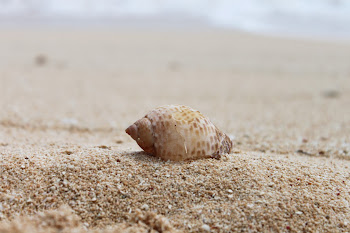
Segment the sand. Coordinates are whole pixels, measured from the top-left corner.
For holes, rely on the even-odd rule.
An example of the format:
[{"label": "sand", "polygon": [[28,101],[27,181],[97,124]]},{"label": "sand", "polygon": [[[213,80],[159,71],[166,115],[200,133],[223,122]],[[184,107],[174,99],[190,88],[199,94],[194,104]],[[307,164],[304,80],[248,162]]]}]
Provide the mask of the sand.
[{"label": "sand", "polygon": [[[231,232],[235,231],[270,232],[350,232],[350,43],[274,38],[213,29],[83,29],[3,29],[0,35],[0,232]],[[234,148],[231,154],[225,155],[219,160],[211,159],[183,162],[162,161],[145,154],[123,130],[152,109],[163,104],[183,104],[199,110],[208,117],[221,129],[233,138]]]}]

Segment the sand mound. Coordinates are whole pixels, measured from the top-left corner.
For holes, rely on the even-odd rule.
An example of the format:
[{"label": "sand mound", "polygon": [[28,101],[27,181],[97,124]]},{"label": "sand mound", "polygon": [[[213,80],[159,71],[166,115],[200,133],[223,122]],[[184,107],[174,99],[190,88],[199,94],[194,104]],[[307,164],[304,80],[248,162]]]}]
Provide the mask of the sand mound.
[{"label": "sand mound", "polygon": [[32,216],[27,216],[17,217],[13,220],[9,222],[0,222],[0,232],[5,233],[58,233],[56,232],[65,233],[118,233],[157,232],[164,233],[181,232],[174,229],[169,222],[164,216],[158,215],[152,212],[141,212],[139,209],[133,216],[128,223],[123,223],[112,225],[102,229],[87,229],[86,225],[83,224],[81,220],[73,211],[69,206],[61,206],[60,209],[41,212]]},{"label": "sand mound", "polygon": [[[349,180],[347,164],[339,163],[335,160],[330,163],[325,159],[296,157],[292,162],[288,156],[274,155],[261,155],[257,153],[246,153],[242,152],[225,156],[220,160],[208,159],[179,163],[162,161],[142,153],[116,153],[110,150],[98,149],[77,149],[71,155],[63,154],[52,151],[50,158],[55,154],[53,164],[48,158],[12,156],[6,159],[2,170],[1,199],[3,217],[11,219],[19,213],[32,215],[41,210],[56,208],[63,204],[68,204],[88,228],[103,228],[127,221],[142,222],[147,226],[158,231],[172,229],[168,221],[153,214],[138,213],[137,210],[153,211],[166,216],[175,228],[197,231],[206,226],[213,230],[230,230],[249,229],[258,231],[287,229],[314,231],[321,228],[330,231],[344,230],[349,228],[350,210],[350,199],[348,185]],[[56,229],[62,224],[69,228],[82,225],[77,219],[63,210],[64,217],[60,218],[60,212],[39,217]],[[137,217],[131,216],[136,213]]]}]

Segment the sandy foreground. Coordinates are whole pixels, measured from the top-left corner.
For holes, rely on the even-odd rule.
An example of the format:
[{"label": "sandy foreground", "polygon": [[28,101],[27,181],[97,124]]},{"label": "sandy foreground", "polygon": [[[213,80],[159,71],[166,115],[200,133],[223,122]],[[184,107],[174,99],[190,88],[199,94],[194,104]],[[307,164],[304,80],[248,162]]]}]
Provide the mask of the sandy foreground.
[{"label": "sandy foreground", "polygon": [[[46,29],[20,30],[0,29],[0,232],[228,232],[232,231],[321,232],[350,232],[350,42],[322,42],[262,37],[219,30],[171,30]],[[162,161],[144,154],[129,136],[125,134],[124,129],[152,109],[164,104],[184,104],[199,110],[206,115],[222,130],[233,137],[234,148],[232,153],[224,156],[219,160],[211,159],[183,162]]]}]

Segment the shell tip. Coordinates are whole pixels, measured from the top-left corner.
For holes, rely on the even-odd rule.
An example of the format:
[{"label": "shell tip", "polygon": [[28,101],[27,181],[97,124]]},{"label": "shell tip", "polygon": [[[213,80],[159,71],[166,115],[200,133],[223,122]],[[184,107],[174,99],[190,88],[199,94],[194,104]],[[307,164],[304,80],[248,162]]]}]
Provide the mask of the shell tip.
[{"label": "shell tip", "polygon": [[134,124],[132,124],[132,125],[128,127],[125,131],[125,132],[131,136],[134,140],[137,140],[138,134],[138,130],[136,125]]}]

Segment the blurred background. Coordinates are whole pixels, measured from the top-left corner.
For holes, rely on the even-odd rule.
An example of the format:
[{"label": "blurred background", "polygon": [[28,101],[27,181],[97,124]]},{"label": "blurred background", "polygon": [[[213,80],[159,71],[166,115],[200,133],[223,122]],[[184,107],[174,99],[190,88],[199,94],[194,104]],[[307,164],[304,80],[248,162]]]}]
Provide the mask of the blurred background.
[{"label": "blurred background", "polygon": [[293,35],[335,37],[350,37],[350,0],[297,0],[293,1],[281,0],[248,0],[244,1],[234,0],[219,0],[215,1],[205,0],[181,0],[177,1],[169,0],[0,0],[0,20],[2,24],[33,23],[82,25],[80,24],[93,24],[103,26],[117,24],[146,24],[172,26],[203,25],[217,27],[221,27],[257,33],[265,33],[279,35]]},{"label": "blurred background", "polygon": [[[199,110],[209,117],[219,127],[235,138],[235,148],[283,153],[302,151],[309,154],[348,156],[350,149],[350,0],[232,0],[202,1],[194,0],[0,0],[0,110],[0,126],[13,131],[11,135],[0,135],[0,141],[21,140],[26,144],[27,136],[20,139],[18,129],[29,129],[38,132],[50,132],[51,137],[39,135],[35,142],[56,143],[59,139],[64,143],[99,143],[109,145],[121,140],[136,146],[124,132],[125,128],[155,107],[167,104],[184,104]],[[70,129],[83,135],[72,135]]]}]

